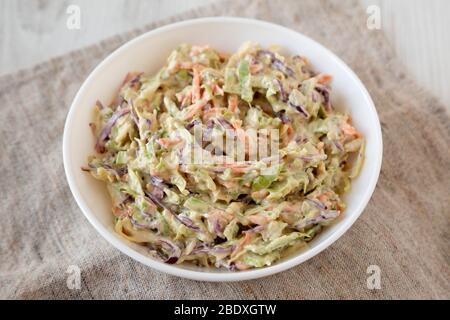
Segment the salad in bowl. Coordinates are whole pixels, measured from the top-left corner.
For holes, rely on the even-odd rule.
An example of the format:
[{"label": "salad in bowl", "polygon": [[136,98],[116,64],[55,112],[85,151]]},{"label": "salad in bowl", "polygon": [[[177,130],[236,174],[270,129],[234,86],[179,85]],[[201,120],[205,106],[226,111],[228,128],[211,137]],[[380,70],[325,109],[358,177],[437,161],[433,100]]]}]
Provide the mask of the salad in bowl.
[{"label": "salad in bowl", "polygon": [[365,137],[353,124],[350,113],[336,111],[331,100],[331,75],[315,72],[306,57],[298,55],[287,56],[277,47],[263,47],[254,42],[246,42],[233,54],[217,50],[213,46],[181,44],[170,53],[164,66],[156,73],[129,72],[113,100],[109,105],[99,101],[94,105],[95,116],[90,125],[96,140],[95,149],[82,169],[105,184],[111,199],[111,212],[115,219],[115,232],[125,239],[144,247],[149,255],[168,264],[188,264],[211,268],[222,268],[234,271],[269,266],[283,258],[299,252],[325,228],[345,214],[346,204],[342,196],[347,192],[363,166],[365,150]]}]

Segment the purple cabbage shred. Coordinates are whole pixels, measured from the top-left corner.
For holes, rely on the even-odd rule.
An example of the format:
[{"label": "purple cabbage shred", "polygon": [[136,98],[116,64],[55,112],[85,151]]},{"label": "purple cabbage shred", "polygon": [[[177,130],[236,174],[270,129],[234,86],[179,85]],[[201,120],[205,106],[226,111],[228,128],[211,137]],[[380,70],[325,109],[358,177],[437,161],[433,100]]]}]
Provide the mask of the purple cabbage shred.
[{"label": "purple cabbage shred", "polygon": [[309,118],[309,114],[305,107],[301,105],[296,105],[291,102],[289,102],[289,106],[290,106],[296,110],[300,113],[306,118]]},{"label": "purple cabbage shred", "polygon": [[105,151],[105,142],[108,138],[111,132],[112,128],[115,124],[117,120],[129,113],[130,113],[130,108],[125,108],[127,109],[122,109],[115,112],[108,121],[99,136],[95,147],[96,151],[100,153],[104,153]]}]

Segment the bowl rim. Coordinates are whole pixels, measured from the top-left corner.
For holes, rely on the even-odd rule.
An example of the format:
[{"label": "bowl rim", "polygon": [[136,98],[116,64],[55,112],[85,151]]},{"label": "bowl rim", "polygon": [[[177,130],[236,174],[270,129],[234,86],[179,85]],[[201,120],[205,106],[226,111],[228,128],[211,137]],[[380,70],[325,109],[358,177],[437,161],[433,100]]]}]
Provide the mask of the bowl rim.
[{"label": "bowl rim", "polygon": [[[226,281],[238,281],[254,279],[272,275],[291,268],[304,262],[326,249],[346,232],[363,212],[373,193],[379,177],[382,162],[383,148],[381,128],[379,118],[374,104],[367,89],[359,78],[351,68],[329,49],[307,36],[301,33],[280,25],[265,21],[254,19],[234,17],[205,17],[201,18],[191,19],[169,24],[146,32],[125,43],[111,53],[97,65],[84,81],[77,93],[70,107],[65,123],[63,137],[63,160],[65,172],[70,189],[77,203],[84,215],[101,236],[120,251],[137,261],[156,270],[180,277],[201,281],[221,282]],[[341,222],[338,228],[326,238],[317,246],[304,251],[297,255],[271,266],[243,271],[235,272],[210,272],[190,270],[161,262],[144,255],[131,248],[117,238],[105,227],[99,221],[91,211],[81,194],[76,184],[69,154],[70,129],[72,125],[75,110],[86,90],[98,73],[118,55],[134,45],[148,37],[153,37],[165,32],[182,27],[195,24],[212,23],[238,23],[275,29],[284,33],[295,34],[296,37],[300,37],[318,47],[330,56],[358,85],[368,106],[375,118],[374,142],[378,151],[375,167],[358,207],[354,210],[354,214],[348,219]]]}]

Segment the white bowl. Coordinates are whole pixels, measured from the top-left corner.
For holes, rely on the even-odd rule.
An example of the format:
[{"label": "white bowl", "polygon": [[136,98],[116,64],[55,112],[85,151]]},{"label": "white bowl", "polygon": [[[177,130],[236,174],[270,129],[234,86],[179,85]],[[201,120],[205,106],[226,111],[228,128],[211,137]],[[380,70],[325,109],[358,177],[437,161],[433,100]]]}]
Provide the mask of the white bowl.
[{"label": "white bowl", "polygon": [[[63,141],[63,154],[65,171],[70,188],[80,208],[88,220],[103,237],[119,250],[136,260],[157,270],[181,277],[206,281],[238,281],[268,276],[295,266],[314,256],[329,246],[347,231],[360,215],[367,204],[375,188],[379,174],[382,160],[382,139],[379,119],[372,100],[364,86],[352,70],[341,60],[329,50],[304,35],[278,25],[260,21],[238,18],[221,17],[190,20],[165,26],[141,35],[119,48],[98,65],[85,81],[75,97],[66,120]],[[349,111],[357,128],[363,133],[367,141],[365,164],[358,178],[353,181],[351,191],[344,196],[348,206],[339,221],[327,228],[311,242],[308,248],[269,267],[252,270],[235,272],[180,265],[168,265],[149,257],[143,248],[119,237],[114,231],[110,200],[103,183],[96,180],[89,175],[81,171],[80,167],[86,164],[87,157],[94,152],[94,138],[88,125],[92,118],[92,109],[97,99],[107,103],[112,99],[128,71],[156,72],[163,65],[171,50],[181,43],[208,44],[214,48],[228,52],[233,52],[244,42],[249,40],[259,42],[262,46],[281,45],[287,53],[305,55],[310,61],[315,70],[333,75],[332,90],[332,101],[337,109]]]}]

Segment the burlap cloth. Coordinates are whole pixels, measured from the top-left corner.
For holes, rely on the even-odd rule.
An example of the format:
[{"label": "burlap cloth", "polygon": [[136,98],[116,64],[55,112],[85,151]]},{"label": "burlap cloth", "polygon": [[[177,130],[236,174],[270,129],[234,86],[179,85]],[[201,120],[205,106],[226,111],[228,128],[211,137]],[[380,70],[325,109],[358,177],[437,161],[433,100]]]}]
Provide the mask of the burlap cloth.
[{"label": "burlap cloth", "polygon": [[[356,1],[272,1],[255,1],[223,2],[187,13],[46,62],[31,69],[0,78],[1,127],[0,152],[1,179],[0,190],[1,239],[0,244],[0,298],[87,298],[234,299],[385,298],[450,298],[450,245],[449,232],[450,210],[450,123],[449,116],[439,102],[413,83],[404,72],[400,62],[394,56],[381,31],[369,31],[366,26],[366,14]],[[272,21],[299,31],[317,40],[338,54],[360,77],[371,93],[382,122],[384,145],[384,162],[378,186],[366,210],[350,230],[328,249],[306,262],[288,271],[266,278],[236,283],[208,283],[191,281],[163,274],[134,261],[118,251],[101,238],[84,217],[74,201],[65,179],[62,160],[62,138],[64,121],[74,95],[90,71],[108,54],[124,42],[143,32],[174,21],[196,17],[217,15],[242,16]],[[366,283],[368,265],[379,265],[381,272],[381,290],[369,290]],[[81,290],[71,290],[66,285],[68,265],[77,265],[81,270]]]}]

